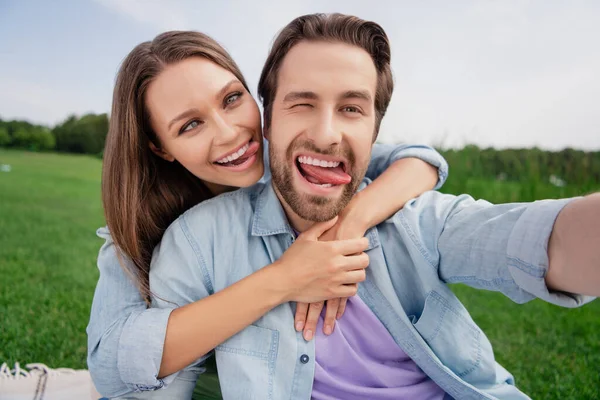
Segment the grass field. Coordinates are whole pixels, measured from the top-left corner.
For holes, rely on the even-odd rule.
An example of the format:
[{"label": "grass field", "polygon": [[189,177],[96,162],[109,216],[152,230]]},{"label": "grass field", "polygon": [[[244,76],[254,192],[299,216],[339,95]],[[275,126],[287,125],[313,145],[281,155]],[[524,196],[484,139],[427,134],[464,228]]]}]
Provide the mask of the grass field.
[{"label": "grass field", "polygon": [[[94,288],[98,275],[95,259],[102,241],[95,236],[95,229],[103,224],[100,196],[100,160],[83,156],[44,154],[0,150],[0,164],[11,164],[12,172],[0,172],[0,362],[14,363],[43,362],[52,367],[85,368],[86,346],[85,329]],[[457,285],[455,290],[492,342],[498,361],[514,374],[518,385],[534,399],[600,399],[600,300],[576,310],[565,310],[536,300],[523,306],[514,304],[499,294],[477,291]],[[595,188],[557,188],[540,182],[527,187],[517,183],[488,181],[472,181],[452,173],[445,191],[467,191],[476,197],[482,197],[492,201],[515,201],[580,194]]]}]

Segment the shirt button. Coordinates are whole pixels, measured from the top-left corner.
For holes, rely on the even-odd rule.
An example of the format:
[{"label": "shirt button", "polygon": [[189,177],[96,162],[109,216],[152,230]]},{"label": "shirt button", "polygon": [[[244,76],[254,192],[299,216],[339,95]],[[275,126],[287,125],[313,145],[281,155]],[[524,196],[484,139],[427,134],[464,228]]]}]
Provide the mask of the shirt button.
[{"label": "shirt button", "polygon": [[302,364],[306,364],[308,363],[310,359],[308,355],[304,354],[300,356],[300,361]]}]

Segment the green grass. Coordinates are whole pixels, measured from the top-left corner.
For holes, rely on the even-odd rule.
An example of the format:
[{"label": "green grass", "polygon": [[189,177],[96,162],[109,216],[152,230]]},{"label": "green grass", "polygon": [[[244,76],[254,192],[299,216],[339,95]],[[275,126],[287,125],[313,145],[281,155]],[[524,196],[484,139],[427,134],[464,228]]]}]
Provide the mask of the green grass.
[{"label": "green grass", "polygon": [[[98,275],[95,260],[101,241],[95,235],[95,229],[103,224],[100,196],[100,160],[83,156],[32,153],[0,150],[0,164],[12,164],[12,172],[0,172],[0,311],[0,362],[43,362],[53,367],[85,368],[86,346],[85,329],[94,288]],[[535,399],[600,399],[600,300],[575,310],[561,309],[537,300],[524,305],[516,305],[500,294],[478,291],[462,286],[453,286],[456,292],[494,345],[497,360],[515,375],[519,387]],[[466,191],[476,197],[498,202],[507,201],[521,201],[583,194],[600,187],[572,188],[557,188],[544,183],[526,184],[467,179],[452,175],[444,191],[456,193]]]},{"label": "green grass", "polygon": [[95,260],[101,241],[95,235],[95,229],[104,223],[100,198],[100,181],[101,161],[92,157],[7,151],[0,150],[0,164],[11,164],[12,172],[0,172],[0,274],[2,281],[0,288],[0,361],[11,365],[15,362],[43,362],[51,366],[85,367],[86,351],[86,328],[93,293],[98,275]]},{"label": "green grass", "polygon": [[[514,303],[501,294],[477,290],[461,285],[453,285],[453,289],[492,343],[497,361],[514,375],[517,385],[534,399],[600,399],[600,300],[576,309],[565,309],[537,300],[521,305]],[[600,190],[600,182],[595,186],[576,187],[568,186],[559,188],[545,182],[501,182],[492,180],[470,179],[451,174],[442,191],[449,193],[469,193],[475,198],[482,198],[496,203],[507,202],[533,201],[537,199],[570,197],[583,195]]]}]

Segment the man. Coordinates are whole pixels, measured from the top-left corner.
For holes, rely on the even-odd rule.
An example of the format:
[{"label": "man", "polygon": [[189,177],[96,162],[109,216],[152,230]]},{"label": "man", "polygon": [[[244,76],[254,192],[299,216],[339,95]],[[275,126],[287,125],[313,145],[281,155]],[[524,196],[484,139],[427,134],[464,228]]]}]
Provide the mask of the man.
[{"label": "man", "polygon": [[[289,399],[441,399],[528,398],[514,386],[513,377],[495,361],[490,343],[446,284],[461,282],[477,288],[500,291],[518,303],[537,298],[571,308],[591,300],[582,294],[600,294],[600,194],[583,198],[520,204],[493,205],[482,201],[430,192],[410,202],[392,218],[367,232],[370,265],[356,295],[349,300],[346,313],[331,336],[325,337],[318,328],[316,340],[308,342],[292,328],[293,310],[285,301],[215,349],[224,398]],[[272,183],[262,184],[207,201],[188,212],[169,228],[153,258],[150,286],[160,308],[186,304],[213,294],[277,260],[299,234],[316,223],[333,219],[362,184],[371,149],[393,90],[390,63],[390,49],[386,34],[377,24],[342,15],[307,15],[293,21],[278,35],[263,70],[258,89],[264,103],[265,135],[270,142]]]}]

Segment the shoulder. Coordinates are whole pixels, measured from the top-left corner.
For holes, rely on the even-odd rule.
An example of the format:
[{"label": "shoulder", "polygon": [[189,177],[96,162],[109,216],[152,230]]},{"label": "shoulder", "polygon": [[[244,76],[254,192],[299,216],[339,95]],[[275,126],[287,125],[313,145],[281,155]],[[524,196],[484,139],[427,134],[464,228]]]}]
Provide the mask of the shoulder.
[{"label": "shoulder", "polygon": [[219,221],[223,219],[238,218],[251,214],[257,197],[264,187],[265,183],[259,183],[247,188],[243,188],[230,192],[225,193],[200,203],[183,213],[178,219],[183,221],[187,224],[209,223],[215,221]]},{"label": "shoulder", "polygon": [[222,194],[198,204],[188,210],[172,223],[165,233],[165,236],[172,235],[177,231],[183,233],[189,242],[204,243],[212,243],[214,239],[227,237],[231,234],[233,229],[238,229],[251,223],[257,197],[265,187],[265,183],[258,183],[253,186]]}]

